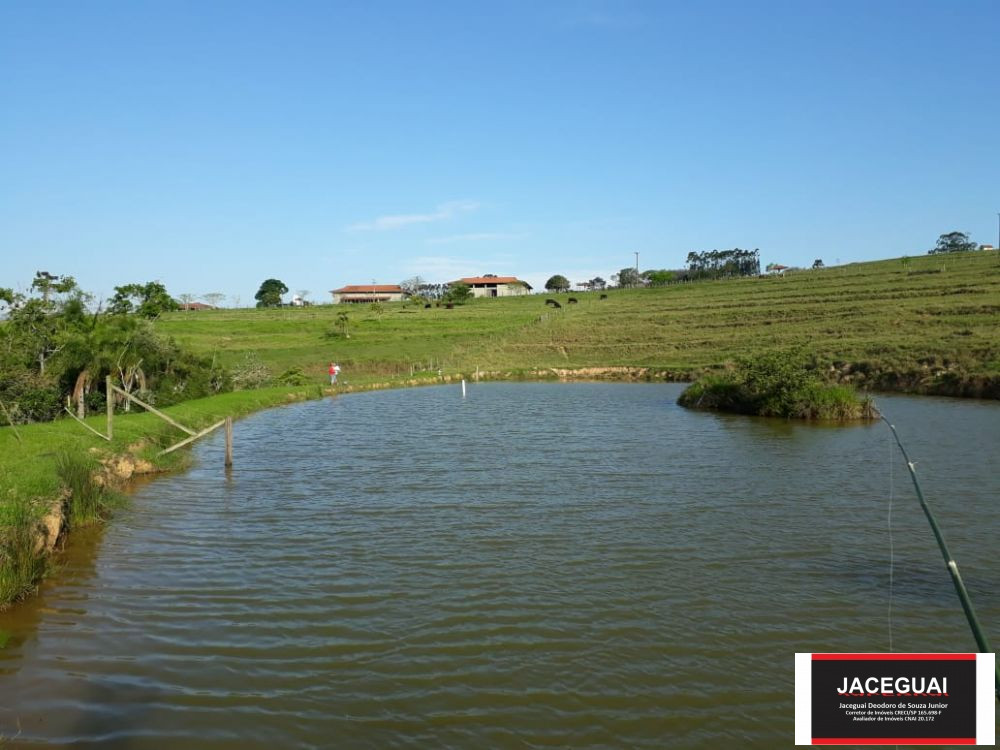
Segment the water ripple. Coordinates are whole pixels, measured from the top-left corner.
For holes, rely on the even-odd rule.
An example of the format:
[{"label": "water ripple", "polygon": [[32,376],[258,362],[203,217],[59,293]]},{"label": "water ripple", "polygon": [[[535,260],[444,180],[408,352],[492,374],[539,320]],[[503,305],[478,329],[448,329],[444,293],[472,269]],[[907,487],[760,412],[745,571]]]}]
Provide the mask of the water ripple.
[{"label": "water ripple", "polygon": [[[236,469],[226,477],[218,435],[196,449],[199,464],[189,473],[144,485],[104,533],[81,534],[70,545],[62,573],[45,585],[38,599],[0,617],[13,645],[0,652],[0,737],[18,735],[13,745],[132,748],[329,747],[773,747],[790,745],[792,734],[791,664],[794,651],[884,650],[887,583],[885,521],[889,454],[884,431],[873,427],[835,429],[687,412],[674,406],[677,386],[494,384],[470,387],[467,400],[450,387],[357,395],[271,410],[236,425]],[[1000,445],[997,404],[888,398],[897,426],[910,424],[911,452],[929,457],[923,471],[986,623],[1000,618],[1000,596],[991,584],[1000,572],[989,543],[1000,526],[996,477],[962,453],[962,445]],[[972,645],[920,512],[906,497],[896,465],[896,649],[959,651]],[[936,435],[920,437],[923,423],[935,424]]]}]

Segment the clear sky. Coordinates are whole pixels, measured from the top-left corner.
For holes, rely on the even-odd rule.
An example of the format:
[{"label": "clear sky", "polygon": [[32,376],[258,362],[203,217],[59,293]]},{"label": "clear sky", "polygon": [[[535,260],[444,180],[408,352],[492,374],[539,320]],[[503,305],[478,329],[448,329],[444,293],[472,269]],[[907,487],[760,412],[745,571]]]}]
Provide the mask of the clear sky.
[{"label": "clear sky", "polygon": [[927,252],[943,231],[968,231],[976,242],[996,244],[1000,191],[1000,1],[617,2],[553,0],[525,2],[142,1],[94,2],[8,0],[0,4],[0,286],[26,287],[37,270],[74,275],[85,289],[106,297],[117,284],[161,280],[174,295],[222,292],[246,306],[264,278],[275,277],[321,301],[342,284],[397,282],[417,274],[433,282],[486,273],[517,275],[538,286],[556,272],[575,282],[633,265],[638,251],[640,268],[682,268],[688,251],[759,246],[763,264],[841,263]]}]

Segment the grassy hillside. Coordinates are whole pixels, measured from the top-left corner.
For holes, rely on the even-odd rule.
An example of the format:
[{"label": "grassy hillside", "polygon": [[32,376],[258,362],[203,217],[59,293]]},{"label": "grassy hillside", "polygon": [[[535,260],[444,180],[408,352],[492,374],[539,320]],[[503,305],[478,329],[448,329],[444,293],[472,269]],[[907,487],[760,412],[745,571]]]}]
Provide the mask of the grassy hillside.
[{"label": "grassy hillside", "polygon": [[[320,381],[331,358],[343,364],[346,378],[362,381],[424,370],[524,370],[540,367],[635,366],[692,374],[721,366],[739,356],[765,349],[801,346],[837,371],[839,378],[878,388],[1000,396],[995,382],[1000,375],[1000,253],[992,252],[900,259],[797,272],[778,277],[699,282],[649,290],[611,291],[603,301],[596,292],[557,296],[562,309],[545,307],[545,296],[484,300],[451,310],[392,304],[377,316],[367,306],[173,313],[160,321],[160,328],[200,351],[217,355],[226,364],[237,364],[248,349],[256,352],[275,374],[296,365]],[[351,339],[326,334],[336,331],[336,315],[347,309]],[[569,295],[580,303],[567,305]]]},{"label": "grassy hillside", "polygon": [[[411,363],[419,370],[462,367],[464,360],[455,359],[455,350],[481,340],[499,341],[515,334],[537,317],[542,300],[535,298],[513,298],[505,300],[482,300],[450,310],[443,307],[426,308],[404,303],[385,304],[383,314],[372,313],[369,305],[316,306],[299,308],[225,310],[169,313],[157,321],[159,329],[201,353],[217,356],[224,365],[238,367],[248,352],[255,352],[276,375],[291,367],[301,367],[320,382],[330,361],[337,360],[345,369],[345,377],[367,379],[410,373]],[[338,313],[348,313],[348,339],[338,325]]]}]

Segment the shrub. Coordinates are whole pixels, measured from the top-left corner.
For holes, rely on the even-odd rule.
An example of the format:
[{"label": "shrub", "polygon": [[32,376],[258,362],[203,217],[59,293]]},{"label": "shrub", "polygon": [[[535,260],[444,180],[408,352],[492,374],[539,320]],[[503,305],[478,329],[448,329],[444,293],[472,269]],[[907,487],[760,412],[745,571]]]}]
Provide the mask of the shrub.
[{"label": "shrub", "polygon": [[154,379],[152,388],[154,392],[153,402],[161,407],[192,399],[200,398],[232,390],[234,386],[235,375],[211,360],[188,353],[178,353],[177,358],[170,363],[168,368]]},{"label": "shrub", "polygon": [[234,369],[232,376],[232,382],[237,389],[251,389],[263,387],[271,381],[271,373],[255,351],[249,351],[245,354],[243,362]]},{"label": "shrub", "polygon": [[839,420],[871,419],[877,416],[871,398],[859,398],[851,386],[836,386],[824,384],[802,351],[774,351],[739,360],[734,371],[725,375],[708,376],[699,380],[683,392],[678,400],[681,406],[764,416],[806,419]]},{"label": "shrub", "polygon": [[277,377],[276,381],[281,384],[291,386],[300,386],[308,384],[310,380],[301,367],[296,366],[286,370]]},{"label": "shrub", "polygon": [[[0,367],[0,398],[4,404],[12,422],[19,424],[51,420],[61,412],[63,402],[58,385],[38,374],[25,370],[10,369],[4,372]],[[0,426],[8,423],[7,417],[4,411],[0,409]]]}]

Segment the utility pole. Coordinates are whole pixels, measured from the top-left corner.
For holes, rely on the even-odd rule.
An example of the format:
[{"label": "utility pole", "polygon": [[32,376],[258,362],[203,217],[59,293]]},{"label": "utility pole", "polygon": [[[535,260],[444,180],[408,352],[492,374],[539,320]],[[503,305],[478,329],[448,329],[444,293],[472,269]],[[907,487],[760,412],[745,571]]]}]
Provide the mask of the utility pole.
[{"label": "utility pole", "polygon": [[998,240],[997,249],[1000,250],[1000,212],[997,213],[998,219]]}]

